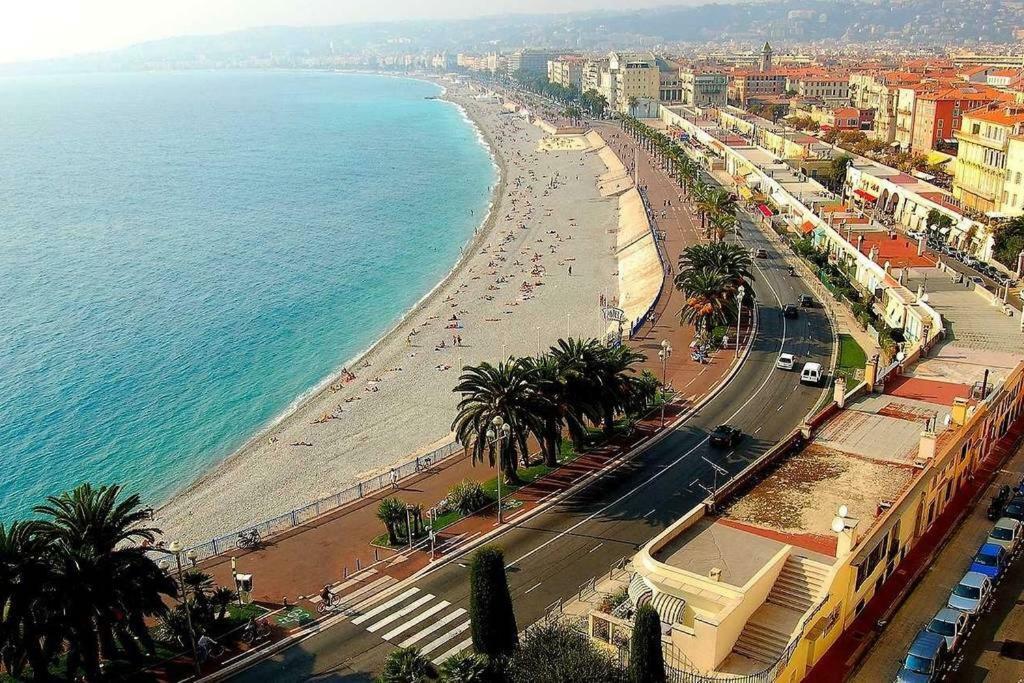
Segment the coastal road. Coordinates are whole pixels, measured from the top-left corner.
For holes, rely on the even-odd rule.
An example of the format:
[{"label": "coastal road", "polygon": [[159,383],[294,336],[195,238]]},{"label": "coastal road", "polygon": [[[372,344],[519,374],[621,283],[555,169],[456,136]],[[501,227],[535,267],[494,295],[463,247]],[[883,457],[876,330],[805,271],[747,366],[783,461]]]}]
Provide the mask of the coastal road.
[{"label": "coastal road", "polygon": [[[575,596],[581,584],[606,572],[617,560],[634,554],[641,546],[700,502],[707,494],[696,482],[711,486],[715,476],[705,457],[734,475],[798,426],[829,389],[800,385],[797,372],[776,370],[774,365],[780,351],[794,353],[800,361],[816,361],[828,368],[834,337],[821,307],[802,309],[797,320],[784,320],[780,307],[811,291],[796,277],[789,276],[781,253],[744,217],[741,241],[751,249],[764,248],[770,257],[756,260],[754,289],[758,302],[759,328],[748,359],[730,383],[704,407],[660,441],[617,469],[565,498],[541,514],[510,527],[492,542],[504,549],[518,625],[521,629],[542,617],[548,604]],[[414,645],[436,659],[468,647],[468,555],[459,557],[377,603],[235,676],[236,681],[369,681],[390,651],[401,645]],[[740,427],[747,437],[733,450],[710,449],[707,440],[708,432],[722,422]]]}]

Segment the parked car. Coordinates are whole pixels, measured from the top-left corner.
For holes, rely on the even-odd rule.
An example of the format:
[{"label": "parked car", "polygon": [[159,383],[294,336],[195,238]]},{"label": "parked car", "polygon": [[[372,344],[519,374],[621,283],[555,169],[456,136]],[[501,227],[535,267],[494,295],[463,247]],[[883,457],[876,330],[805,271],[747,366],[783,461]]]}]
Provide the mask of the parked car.
[{"label": "parked car", "polygon": [[822,367],[819,363],[815,363],[806,363],[801,370],[800,382],[804,384],[819,385],[822,377]]},{"label": "parked car", "polygon": [[808,308],[815,307],[814,298],[810,295],[804,294],[806,295],[800,295],[799,299],[799,303],[801,307]]},{"label": "parked car", "polygon": [[794,304],[786,304],[783,309],[783,313],[785,318],[790,319],[794,319],[798,318],[799,314],[797,306]]},{"label": "parked car", "polygon": [[912,644],[898,674],[897,679],[898,683],[925,683],[941,680],[947,668],[948,648],[944,637],[926,630],[921,630],[918,634]]},{"label": "parked car", "polygon": [[1008,564],[1008,556],[1006,550],[1000,545],[985,542],[979,549],[975,555],[971,565],[969,571],[981,573],[994,579],[998,579],[1005,570]]},{"label": "parked car", "polygon": [[795,358],[793,354],[785,353],[781,353],[776,363],[777,368],[785,370],[792,370],[795,366]]},{"label": "parked car", "polygon": [[741,440],[743,435],[741,430],[731,425],[723,424],[716,427],[712,432],[709,438],[711,446],[731,447],[735,445]]},{"label": "parked car", "polygon": [[968,626],[969,618],[967,614],[961,611],[946,607],[939,610],[927,627],[927,631],[943,636],[946,640],[948,652],[955,652]]},{"label": "parked car", "polygon": [[953,589],[947,601],[947,606],[964,612],[970,615],[976,615],[988,604],[992,590],[992,583],[989,577],[984,574],[972,571],[968,571]]},{"label": "parked car", "polygon": [[1020,546],[1021,541],[1024,536],[1024,523],[1018,520],[1004,517],[997,521],[989,535],[986,544],[994,544],[1002,546],[1010,555],[1015,553]]},{"label": "parked car", "polygon": [[757,248],[755,251],[755,257],[758,258],[764,259],[768,258],[768,253],[766,249],[762,248]]},{"label": "parked car", "polygon": [[1024,522],[1024,497],[1016,496],[1003,507],[1001,513],[1001,517],[1009,518]]}]

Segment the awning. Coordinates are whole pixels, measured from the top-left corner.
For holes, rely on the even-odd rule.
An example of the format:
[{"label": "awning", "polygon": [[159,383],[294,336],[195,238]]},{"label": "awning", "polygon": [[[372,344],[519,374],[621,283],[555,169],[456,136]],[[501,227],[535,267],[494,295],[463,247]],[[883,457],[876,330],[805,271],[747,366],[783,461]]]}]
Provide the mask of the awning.
[{"label": "awning", "polygon": [[753,195],[750,189],[744,186],[740,186],[738,189],[738,194],[742,197],[748,201],[752,199]]},{"label": "awning", "polygon": [[769,218],[774,215],[773,211],[765,204],[759,204],[757,207],[757,211],[761,213],[764,217]]},{"label": "awning", "polygon": [[801,234],[806,235],[814,231],[815,227],[811,221],[805,221],[801,227]]},{"label": "awning", "polygon": [[950,232],[950,228],[946,227],[944,227],[939,230],[940,234],[944,235],[949,233]]},{"label": "awning", "polygon": [[651,601],[651,605],[658,613],[661,621],[670,624],[677,623],[682,615],[685,605],[685,601],[681,598],[676,597],[660,591],[656,591]]},{"label": "awning", "polygon": [[854,190],[854,194],[869,202],[873,202],[877,201],[877,197],[865,191],[860,189]]},{"label": "awning", "polygon": [[650,586],[641,574],[635,573],[630,581],[627,589],[627,593],[631,603],[635,607],[639,607],[650,602],[653,592]]}]

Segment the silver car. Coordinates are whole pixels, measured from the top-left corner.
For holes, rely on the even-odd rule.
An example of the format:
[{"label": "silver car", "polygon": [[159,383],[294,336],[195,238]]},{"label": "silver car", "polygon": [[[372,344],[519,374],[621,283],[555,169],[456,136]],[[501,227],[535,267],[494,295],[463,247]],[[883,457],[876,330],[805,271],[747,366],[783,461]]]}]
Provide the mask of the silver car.
[{"label": "silver car", "polygon": [[963,637],[968,626],[969,618],[967,614],[961,611],[947,607],[940,610],[929,623],[926,630],[944,637],[946,641],[948,652],[954,652]]},{"label": "silver car", "polygon": [[1020,545],[1021,541],[1024,536],[1024,524],[1018,520],[1005,517],[998,520],[987,538],[986,543],[996,544],[1002,546],[1006,551],[1008,555],[1013,555]]},{"label": "silver car", "polygon": [[947,604],[950,608],[964,612],[970,615],[975,615],[981,612],[987,604],[991,596],[992,588],[991,580],[986,576],[978,572],[967,572],[951,592]]}]

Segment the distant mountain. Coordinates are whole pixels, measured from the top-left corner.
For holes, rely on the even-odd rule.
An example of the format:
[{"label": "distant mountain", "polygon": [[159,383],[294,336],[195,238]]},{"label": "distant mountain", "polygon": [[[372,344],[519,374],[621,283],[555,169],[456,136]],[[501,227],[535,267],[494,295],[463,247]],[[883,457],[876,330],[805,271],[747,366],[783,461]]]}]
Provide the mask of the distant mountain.
[{"label": "distant mountain", "polygon": [[[334,55],[380,55],[415,53],[423,51],[481,51],[508,50],[523,46],[597,50],[724,41],[755,43],[766,38],[776,44],[826,41],[834,45],[888,41],[907,46],[952,45],[1014,42],[1014,31],[1024,28],[1024,0],[770,0],[551,15],[508,15],[456,21],[418,21],[358,24],[327,27],[266,27],[218,35],[180,37],[145,43],[106,53],[31,64],[30,70],[145,68],[246,65],[254,62],[285,66],[327,59]],[[24,70],[26,65],[10,66],[0,71]]]}]

